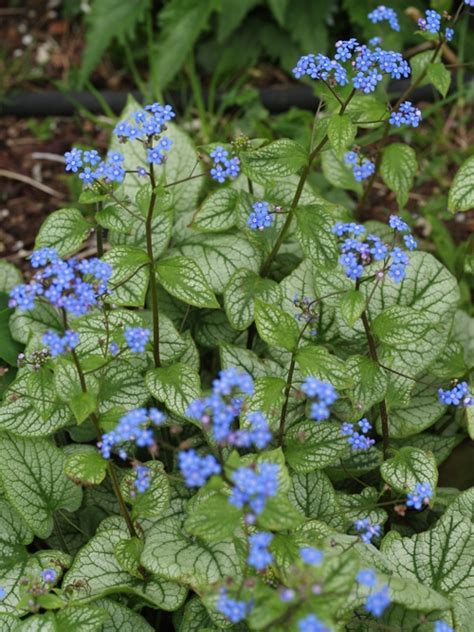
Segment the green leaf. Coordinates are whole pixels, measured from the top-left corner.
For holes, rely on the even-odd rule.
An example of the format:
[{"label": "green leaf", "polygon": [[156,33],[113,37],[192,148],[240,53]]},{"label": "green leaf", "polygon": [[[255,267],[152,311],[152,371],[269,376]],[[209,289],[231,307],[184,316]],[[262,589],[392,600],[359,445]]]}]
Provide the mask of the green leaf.
[{"label": "green leaf", "polygon": [[448,203],[448,207],[451,212],[466,211],[474,208],[474,156],[471,156],[462,164],[455,177],[449,192]]},{"label": "green leaf", "polygon": [[[1,359],[11,366],[16,366],[19,353],[22,351],[22,346],[12,338],[9,325],[10,316],[12,315],[14,310],[8,308],[8,295],[0,291],[0,339],[2,343],[0,347],[0,359]],[[0,276],[2,271],[0,267]]]},{"label": "green leaf", "polygon": [[[72,418],[67,406],[59,402],[51,404],[56,401],[56,395],[51,385],[43,382],[41,394],[38,389],[38,384],[35,385],[34,393],[39,398],[34,400],[30,394],[28,382],[29,374],[23,374],[10,385],[0,408],[0,429],[9,431],[16,436],[33,437],[47,436],[72,422]],[[50,411],[46,417],[42,416],[47,409]],[[52,404],[52,409],[48,408]]]},{"label": "green leaf", "polygon": [[93,602],[108,614],[108,618],[101,628],[101,632],[153,632],[154,628],[139,614],[132,609],[126,607],[115,600],[103,599],[99,599]]},{"label": "green leaf", "polygon": [[77,252],[88,235],[91,229],[90,225],[84,218],[79,210],[72,208],[64,208],[50,214],[43,223],[36,238],[35,244],[35,248],[50,247],[55,248],[60,257],[64,257]]},{"label": "green leaf", "polygon": [[375,318],[372,324],[372,330],[375,335],[381,342],[394,347],[407,343],[414,343],[424,336],[428,329],[433,328],[433,323],[430,316],[422,312],[406,306],[394,305],[385,310]]},{"label": "green leaf", "polygon": [[92,9],[87,19],[88,25],[86,32],[86,44],[82,59],[79,77],[81,85],[85,82],[101,59],[112,40],[116,38],[122,43],[132,36],[138,23],[143,17],[146,10],[149,6],[148,0],[140,0],[136,2],[123,4],[120,0],[103,0],[93,3]]},{"label": "green leaf", "polygon": [[299,473],[303,473],[327,467],[338,463],[340,458],[348,451],[347,439],[341,434],[339,425],[329,422],[303,421],[292,426],[286,433],[284,441],[284,451],[287,460],[292,469]]},{"label": "green leaf", "polygon": [[130,470],[123,478],[121,484],[122,493],[126,501],[132,505],[132,516],[135,520],[137,518],[156,517],[161,516],[169,506],[170,498],[170,487],[167,475],[164,471],[164,465],[159,461],[150,461],[143,464],[149,469],[150,477],[150,484],[147,490],[141,493],[137,493],[134,484],[136,478],[136,474],[135,470]]},{"label": "green leaf", "polygon": [[166,87],[179,71],[192,51],[194,44],[202,31],[206,28],[210,15],[219,6],[216,0],[204,0],[197,5],[191,0],[172,0],[159,12],[159,19],[161,28],[158,42],[153,54],[156,59],[152,68],[161,89]]},{"label": "green leaf", "polygon": [[290,530],[296,527],[304,521],[303,516],[291,502],[288,498],[286,494],[278,493],[276,497],[271,498],[266,501],[264,511],[258,515],[258,525],[263,528],[273,531],[285,531]]},{"label": "green leaf", "polygon": [[259,256],[254,246],[243,237],[234,233],[226,233],[208,234],[198,234],[190,237],[176,246],[176,251],[183,255],[194,259],[206,275],[209,283],[215,292],[221,293],[236,270],[246,267],[258,273]]},{"label": "green leaf", "polygon": [[157,263],[156,270],[159,281],[170,294],[188,304],[204,308],[218,308],[219,304],[201,269],[195,261],[189,257],[180,256],[165,259]]},{"label": "green leaf", "polygon": [[14,339],[25,344],[29,342],[33,339],[41,343],[42,336],[46,331],[51,330],[58,332],[63,332],[63,327],[59,312],[49,304],[37,302],[34,309],[26,312],[16,309],[9,322],[11,333]]},{"label": "green leaf", "polygon": [[331,116],[328,126],[328,136],[330,143],[334,150],[337,157],[342,158],[346,149],[353,143],[357,132],[357,128],[352,122],[350,118],[347,114],[335,114]]},{"label": "green leaf", "polygon": [[41,367],[39,370],[33,371],[26,376],[26,383],[27,393],[33,408],[40,416],[43,421],[47,421],[58,405],[58,399],[54,387],[53,373],[46,367]]},{"label": "green leaf", "polygon": [[334,221],[330,214],[320,205],[310,205],[306,206],[298,206],[296,210],[297,228],[297,235],[303,251],[311,260],[317,268],[333,268],[337,263],[338,258],[337,251],[337,241],[331,229],[334,223]]},{"label": "green leaf", "polygon": [[0,447],[3,457],[0,461],[0,479],[8,500],[38,537],[45,538],[49,536],[53,528],[53,512],[62,508],[72,511],[76,510],[81,502],[81,491],[64,474],[65,457],[62,451],[46,440],[13,438],[5,434],[0,436]]},{"label": "green leaf", "polygon": [[318,378],[318,379],[332,383],[336,389],[343,390],[353,386],[354,381],[346,370],[345,363],[334,355],[329,353],[324,347],[308,344],[297,351],[296,360],[302,374],[306,376],[310,375]]},{"label": "green leaf", "polygon": [[253,352],[247,349],[233,345],[227,344],[220,344],[220,352],[221,364],[223,368],[227,368],[234,367],[246,371],[254,378],[266,376],[277,376],[282,377],[284,374],[286,379],[285,372],[280,365],[273,361],[265,359],[261,359]]},{"label": "green leaf", "polygon": [[412,70],[412,76],[411,74],[412,85],[424,71],[428,68],[430,63],[433,58],[433,54],[431,50],[427,51],[424,51],[414,56],[410,59],[410,63]]},{"label": "green leaf", "polygon": [[127,213],[122,207],[112,204],[108,204],[95,213],[95,219],[99,225],[108,230],[118,233],[128,234],[131,232],[133,224],[138,220],[130,213]]},{"label": "green leaf", "polygon": [[[99,597],[117,593],[128,593],[136,596],[153,606],[165,610],[174,610],[181,606],[186,597],[187,591],[174,582],[167,581],[154,577],[145,582],[134,577],[122,569],[117,561],[115,554],[115,548],[126,536],[124,531],[117,529],[106,529],[97,533],[77,554],[71,567],[64,577],[62,586],[64,590],[68,590],[73,598],[84,598],[85,592],[88,597]],[[82,588],[85,581],[86,589]]]},{"label": "green leaf", "polygon": [[236,208],[239,197],[239,193],[236,189],[226,188],[220,188],[209,195],[200,206],[193,218],[192,226],[202,232],[222,232],[230,229],[234,227],[237,219],[236,212]]},{"label": "green leaf", "polygon": [[64,471],[67,477],[71,479],[74,483],[84,485],[98,485],[103,481],[106,475],[107,465],[107,461],[99,454],[95,448],[91,447],[86,451],[82,451],[77,453],[73,453],[67,456],[64,467]]},{"label": "green leaf", "polygon": [[91,392],[81,392],[73,395],[69,402],[69,406],[78,424],[82,423],[96,410],[97,404],[97,399],[95,394]]},{"label": "green leaf", "polygon": [[296,473],[292,475],[292,487],[289,493],[289,500],[308,518],[313,518],[321,520],[336,528],[341,528],[344,523],[341,516],[341,511],[338,505],[337,495],[329,478],[323,471],[319,470]]},{"label": "green leaf", "polygon": [[284,399],[284,392],[285,382],[282,378],[269,376],[257,377],[254,383],[254,392],[246,401],[246,413],[251,412],[261,412],[265,414],[271,428],[277,429]]},{"label": "green leaf", "polygon": [[270,181],[291,175],[297,172],[308,163],[308,158],[307,153],[303,147],[294,141],[287,139],[280,139],[253,151],[248,151],[241,154],[242,167],[243,173],[255,182],[265,184]]},{"label": "green leaf", "polygon": [[126,539],[120,540],[115,547],[114,551],[117,561],[122,569],[139,579],[144,579],[143,575],[139,569],[141,566],[140,559],[144,546],[144,541],[137,537],[132,537]]},{"label": "green leaf", "polygon": [[233,274],[224,291],[224,304],[227,317],[233,328],[240,330],[246,330],[254,320],[255,300],[258,298],[267,303],[276,303],[280,301],[281,297],[280,289],[277,283],[270,279],[265,279],[249,269],[244,268],[238,270]]},{"label": "green leaf", "polygon": [[0,260],[0,292],[8,293],[17,285],[22,283],[23,279],[21,273],[15,265],[5,260]]},{"label": "green leaf", "polygon": [[286,12],[288,4],[288,0],[268,0],[268,3],[274,16],[278,23],[282,26],[284,25],[285,17]]},{"label": "green leaf", "polygon": [[[383,120],[387,118],[388,113],[386,104],[384,101],[372,94],[366,95],[360,95],[356,94],[351,100],[346,109],[346,112],[357,122],[358,126],[365,128],[372,128],[380,126]],[[373,123],[373,121],[380,121],[380,122]]]},{"label": "green leaf", "polygon": [[167,518],[154,524],[148,533],[142,558],[142,563],[150,570],[157,575],[172,581],[176,581],[194,588],[204,588],[227,577],[232,577],[235,582],[239,582],[242,575],[241,564],[233,540],[224,539],[217,543],[207,543],[189,538],[183,531],[178,520],[174,518]]},{"label": "green leaf", "polygon": [[141,306],[144,304],[149,278],[149,271],[147,266],[148,258],[145,252],[139,248],[128,246],[115,246],[103,256],[103,260],[111,265],[113,270],[109,286],[112,290],[110,301],[117,305],[136,306]]},{"label": "green leaf", "polygon": [[299,338],[299,330],[294,318],[275,305],[270,305],[258,299],[255,303],[255,321],[258,332],[262,339],[269,344],[292,351],[296,350]]},{"label": "green leaf", "polygon": [[396,451],[395,455],[383,463],[381,467],[381,474],[386,483],[392,487],[396,492],[405,493],[412,491],[417,483],[429,482],[433,490],[437,488],[438,472],[435,459],[433,453],[416,448],[410,447],[405,447]]},{"label": "green leaf", "polygon": [[153,369],[147,372],[146,377],[146,385],[151,395],[163,403],[173,412],[179,415],[185,415],[186,410],[191,402],[200,397],[200,380],[199,373],[188,365],[182,363],[178,363],[170,366]]},{"label": "green leaf", "polygon": [[108,613],[102,608],[95,605],[90,605],[67,607],[56,613],[57,630],[67,630],[67,632],[103,632],[103,625],[109,618]]},{"label": "green leaf", "polygon": [[429,65],[427,69],[427,77],[429,80],[440,93],[444,98],[448,92],[451,82],[451,73],[445,66],[442,62],[436,62]]},{"label": "green leaf", "polygon": [[342,317],[348,326],[351,327],[357,322],[365,308],[366,304],[364,295],[358,290],[353,289],[347,291],[341,296],[340,303],[340,312]]},{"label": "green leaf", "polygon": [[385,395],[387,387],[387,379],[383,370],[369,358],[362,356],[351,356],[346,363],[346,370],[355,385],[350,396],[353,404],[354,416],[360,419],[364,412],[383,399]]},{"label": "green leaf", "polygon": [[[122,358],[97,371],[95,374],[99,382],[99,392],[98,396],[99,406],[99,411],[101,414],[116,407],[129,408],[137,407],[144,404],[150,396],[144,383],[143,376],[143,371],[146,364],[143,358],[137,357],[132,357],[127,359]],[[165,337],[166,333],[162,328],[162,333]]]},{"label": "green leaf", "polygon": [[228,498],[221,493],[216,493],[196,503],[188,514],[187,518],[184,524],[185,529],[191,534],[211,542],[231,538],[239,524],[243,515],[243,511],[230,503]]},{"label": "green leaf", "polygon": [[395,192],[399,207],[404,207],[408,199],[408,195],[413,185],[414,177],[417,171],[418,165],[415,150],[411,147],[401,143],[394,143],[383,149],[380,171],[383,179],[388,188]]},{"label": "green leaf", "polygon": [[[471,628],[474,600],[474,557],[472,553],[472,523],[460,514],[453,512],[440,520],[429,530],[409,538],[389,538],[382,548],[383,555],[393,567],[395,575],[404,578],[412,579],[432,588],[448,598],[452,604],[457,627],[462,630]],[[450,621],[452,616],[446,612],[447,617],[440,617]]]}]

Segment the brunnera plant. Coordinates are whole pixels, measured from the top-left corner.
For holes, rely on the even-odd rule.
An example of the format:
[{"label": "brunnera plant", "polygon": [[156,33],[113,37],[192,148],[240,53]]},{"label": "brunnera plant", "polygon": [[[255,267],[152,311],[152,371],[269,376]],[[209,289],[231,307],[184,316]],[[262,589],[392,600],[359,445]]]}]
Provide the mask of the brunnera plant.
[{"label": "brunnera plant", "polygon": [[[449,79],[439,54],[469,2],[464,2],[453,17],[428,11],[419,28],[432,47],[409,64],[400,53],[384,50],[380,41],[362,44],[353,39],[337,43],[334,59],[311,53],[298,61],[294,75],[318,81],[325,88],[324,107],[316,116],[310,148],[285,138],[268,143],[239,137],[229,144],[196,149],[174,122],[172,108],[156,103],[142,107],[131,101],[117,125],[105,160],[95,150],[74,148],[66,154],[66,170],[78,175],[85,186],[77,207],[54,211],[45,221],[30,259],[32,274],[22,283],[11,265],[2,264],[2,290],[9,293],[11,337],[25,347],[18,358],[18,372],[0,407],[1,554],[0,625],[2,630],[133,630],[174,629],[180,632],[229,629],[314,632],[329,630],[469,630],[473,613],[472,492],[438,487],[438,467],[474,426],[468,380],[473,361],[466,343],[466,314],[460,311],[457,281],[433,255],[419,249],[405,205],[417,166],[415,148],[392,140],[395,133],[420,125],[422,114],[409,99],[414,88],[428,78],[444,95]],[[361,225],[349,211],[320,197],[307,180],[319,163],[331,184],[354,191],[363,207],[378,176],[396,193],[401,214]],[[474,199],[473,159],[463,164],[448,195],[451,210],[467,210]],[[418,70],[405,94],[390,108],[381,87],[386,77],[410,77]],[[398,29],[396,12],[380,6],[369,17]],[[97,243],[94,257],[82,248],[93,232]]]}]

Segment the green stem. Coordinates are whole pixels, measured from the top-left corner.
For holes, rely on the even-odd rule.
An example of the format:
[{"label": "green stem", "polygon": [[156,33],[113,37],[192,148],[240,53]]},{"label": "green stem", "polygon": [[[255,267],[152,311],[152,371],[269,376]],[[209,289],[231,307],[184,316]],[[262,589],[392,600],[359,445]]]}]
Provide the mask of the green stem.
[{"label": "green stem", "polygon": [[202,89],[195,65],[194,52],[192,52],[189,58],[186,68],[190,83],[192,92],[196,105],[201,125],[202,135],[204,142],[205,143],[209,142],[210,135],[210,131],[207,118],[206,109],[203,98]]},{"label": "green stem", "polygon": [[278,445],[281,446],[283,441],[287,413],[289,401],[289,396],[292,385],[293,377],[296,361],[295,352],[293,352],[291,358],[287,379],[284,392],[284,401],[281,412],[280,419],[278,435]]},{"label": "green stem", "polygon": [[[119,482],[112,462],[108,460],[107,465],[107,469],[111,482],[113,490],[119,504],[121,513],[127,525],[127,527],[131,537],[138,537],[130,515],[121,492]],[[78,357],[76,351],[72,348],[71,353],[78,375],[82,392],[87,394],[87,386],[82,368]],[[96,430],[97,439],[101,440],[101,433],[99,421],[97,416],[95,413],[91,413],[90,417]],[[65,313],[63,310],[63,318],[65,327],[67,330],[67,318]]]},{"label": "green stem", "polygon": [[[261,276],[264,277],[268,276],[273,262],[278,253],[286,235],[291,225],[295,210],[298,204],[313,163],[320,150],[325,146],[328,141],[328,136],[326,135],[309,155],[308,163],[304,168],[300,176],[296,191],[290,206],[286,220],[278,236],[272,249],[264,263],[261,270]],[[344,113],[349,103],[355,94],[355,89],[352,92],[341,106],[339,112],[340,116]]]},{"label": "green stem", "polygon": [[147,252],[149,260],[150,292],[152,315],[153,349],[153,354],[155,367],[160,367],[161,363],[160,357],[159,338],[160,334],[159,323],[159,312],[157,286],[155,272],[155,265],[153,251],[153,242],[152,225],[154,209],[156,201],[156,185],[153,164],[150,164],[150,180],[152,189],[145,227],[146,227],[146,240]]}]

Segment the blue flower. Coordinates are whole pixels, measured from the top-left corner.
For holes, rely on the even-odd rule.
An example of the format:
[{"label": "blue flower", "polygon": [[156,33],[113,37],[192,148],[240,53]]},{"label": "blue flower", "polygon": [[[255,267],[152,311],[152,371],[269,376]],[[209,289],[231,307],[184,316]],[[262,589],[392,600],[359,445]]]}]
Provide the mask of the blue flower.
[{"label": "blue flower", "polygon": [[56,357],[65,352],[74,349],[79,343],[80,337],[78,333],[71,330],[66,330],[63,336],[61,336],[55,332],[51,331],[47,331],[42,337],[42,341],[47,347],[52,357]]},{"label": "blue flower", "polygon": [[[434,632],[454,632],[454,628],[451,627],[446,621],[442,620],[436,620],[434,626]],[[472,0],[473,4],[472,6],[474,6],[474,0]]]},{"label": "blue flower", "polygon": [[301,387],[302,392],[313,401],[310,408],[310,417],[318,422],[329,418],[330,414],[329,407],[339,398],[336,390],[332,384],[320,380],[311,376],[305,377],[305,379]]},{"label": "blue flower", "polygon": [[228,501],[239,508],[241,508],[248,504],[254,514],[258,515],[263,511],[267,498],[275,496],[278,490],[278,478],[279,466],[273,463],[261,462],[256,469],[248,467],[241,467],[235,470],[230,477],[234,485]]},{"label": "blue flower", "polygon": [[66,162],[66,171],[70,171],[76,173],[83,164],[82,159],[82,151],[76,148],[72,148],[70,151],[65,153],[64,155]]},{"label": "blue flower", "polygon": [[318,566],[322,563],[324,556],[323,552],[313,547],[307,546],[309,547],[301,547],[299,551],[302,561],[306,564],[314,566]]},{"label": "blue flower", "polygon": [[444,390],[439,387],[438,393],[439,401],[441,404],[467,407],[473,405],[474,401],[473,397],[470,392],[467,382],[460,382],[451,389]]},{"label": "blue flower", "polygon": [[250,548],[247,560],[248,564],[260,571],[264,570],[273,560],[273,555],[268,551],[268,547],[274,536],[268,532],[260,532],[249,536],[249,544]]},{"label": "blue flower", "polygon": [[429,505],[430,499],[432,498],[433,492],[431,486],[429,482],[425,482],[421,483],[417,482],[415,486],[414,491],[407,494],[407,500],[406,505],[415,509],[420,510],[422,509],[423,505]]},{"label": "blue flower", "polygon": [[399,217],[395,215],[391,215],[389,219],[389,226],[396,231],[401,232],[410,232],[410,229],[407,223],[405,222]]},{"label": "blue flower", "polygon": [[[148,426],[158,426],[165,422],[165,416],[162,412],[155,408],[137,408],[127,413],[120,418],[115,429],[103,435],[98,445],[103,457],[109,459],[113,449],[125,443],[135,443],[139,447],[150,447],[154,445],[153,430]],[[122,448],[120,454],[121,458],[126,459],[127,455],[126,451]]]},{"label": "blue flower", "polygon": [[140,353],[144,352],[149,339],[151,335],[151,331],[147,328],[133,327],[129,327],[124,331],[124,335],[127,345],[131,351],[136,353]]},{"label": "blue flower", "polygon": [[151,481],[151,469],[143,465],[139,465],[134,468],[136,475],[134,482],[134,486],[138,493],[143,493],[149,489]]},{"label": "blue flower", "polygon": [[400,31],[400,27],[397,15],[395,11],[391,8],[386,7],[381,5],[374,10],[368,14],[368,18],[374,23],[377,23],[383,21],[388,21],[391,28],[396,31]]},{"label": "blue flower", "polygon": [[279,592],[281,601],[285,603],[292,601],[295,598],[296,594],[294,590],[286,587],[282,587]]},{"label": "blue flower", "polygon": [[218,146],[211,152],[210,156],[213,160],[213,166],[210,171],[210,174],[213,179],[220,183],[224,183],[228,179],[232,180],[236,178],[240,171],[240,159],[236,156],[229,158],[229,152],[220,146]]},{"label": "blue flower", "polygon": [[57,574],[55,570],[50,568],[46,568],[48,569],[43,570],[41,574],[42,579],[47,583],[53,583],[55,582],[57,578]]},{"label": "blue flower", "polygon": [[400,106],[398,112],[393,111],[389,119],[389,123],[397,127],[404,125],[410,126],[416,128],[418,127],[422,119],[422,114],[420,109],[414,107],[410,101],[405,101]]},{"label": "blue flower", "polygon": [[375,587],[377,580],[376,575],[373,569],[369,568],[367,569],[362,569],[357,575],[356,579],[358,583],[364,586],[371,588]]},{"label": "blue flower", "polygon": [[185,451],[180,451],[178,458],[178,465],[188,487],[201,487],[207,480],[211,476],[215,474],[219,474],[221,470],[220,466],[215,458],[211,455],[207,455],[202,457],[193,449]]},{"label": "blue flower", "polygon": [[372,525],[368,518],[364,518],[355,521],[354,526],[356,530],[360,535],[363,542],[367,544],[371,544],[372,538],[381,536],[381,525]]},{"label": "blue flower", "polygon": [[263,230],[266,228],[271,226],[274,220],[274,214],[270,211],[268,202],[263,201],[259,201],[253,204],[254,211],[250,215],[247,221],[247,225],[254,230]]},{"label": "blue flower", "polygon": [[2,600],[4,599],[6,595],[6,591],[4,587],[2,586],[0,586],[0,600]]},{"label": "blue flower", "polygon": [[320,621],[317,616],[313,614],[309,614],[305,618],[298,620],[298,628],[299,632],[331,632],[331,630]]},{"label": "blue flower", "polygon": [[420,30],[429,32],[435,34],[439,33],[441,26],[441,22],[442,16],[437,11],[429,9],[425,13],[425,18],[420,18],[418,21],[418,25]]},{"label": "blue flower", "polygon": [[245,619],[250,609],[250,605],[248,602],[235,600],[229,597],[228,597],[226,589],[221,589],[219,598],[216,605],[217,610],[233,623],[237,623]]},{"label": "blue flower", "polygon": [[371,593],[367,598],[365,605],[365,610],[374,616],[379,617],[383,614],[384,611],[391,602],[389,594],[389,589],[388,585],[383,587],[380,591]]}]

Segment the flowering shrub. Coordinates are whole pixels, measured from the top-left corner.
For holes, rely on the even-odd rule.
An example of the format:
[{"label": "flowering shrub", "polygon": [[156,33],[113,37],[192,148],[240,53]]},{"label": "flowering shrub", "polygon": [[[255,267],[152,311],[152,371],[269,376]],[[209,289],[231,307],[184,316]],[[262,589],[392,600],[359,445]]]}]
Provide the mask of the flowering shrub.
[{"label": "flowering shrub", "polygon": [[[17,373],[0,408],[1,541],[0,622],[3,630],[126,630],[174,629],[182,632],[229,629],[313,632],[331,630],[472,630],[474,570],[470,551],[473,493],[438,486],[438,467],[465,436],[474,432],[469,374],[473,362],[465,334],[467,315],[458,309],[459,291],[455,277],[414,237],[414,218],[404,209],[418,163],[412,146],[388,139],[422,123],[423,113],[408,100],[414,88],[428,78],[444,95],[447,79],[439,54],[468,1],[451,17],[428,11],[419,28],[432,44],[431,57],[396,104],[388,105],[380,83],[387,77],[410,77],[411,67],[400,53],[352,40],[336,43],[334,60],[312,52],[297,62],[294,76],[323,84],[325,108],[315,118],[312,146],[306,148],[287,138],[270,142],[239,137],[230,145],[211,145],[197,154],[189,138],[172,122],[174,110],[157,103],[141,108],[131,101],[114,131],[109,153],[103,160],[94,149],[72,148],[66,155],[66,170],[78,176],[84,186],[77,207],[53,211],[41,227],[25,281],[10,264],[2,264],[0,279],[9,301],[11,338],[22,344]],[[396,195],[399,211],[384,222],[359,223],[350,211],[319,196],[307,181],[320,158],[331,183],[356,192],[362,210],[379,175]],[[448,197],[451,210],[467,210],[474,197],[473,159],[460,168]],[[380,6],[369,17],[382,28],[400,29],[395,10]],[[96,255],[86,256],[82,245],[94,234]]]}]

